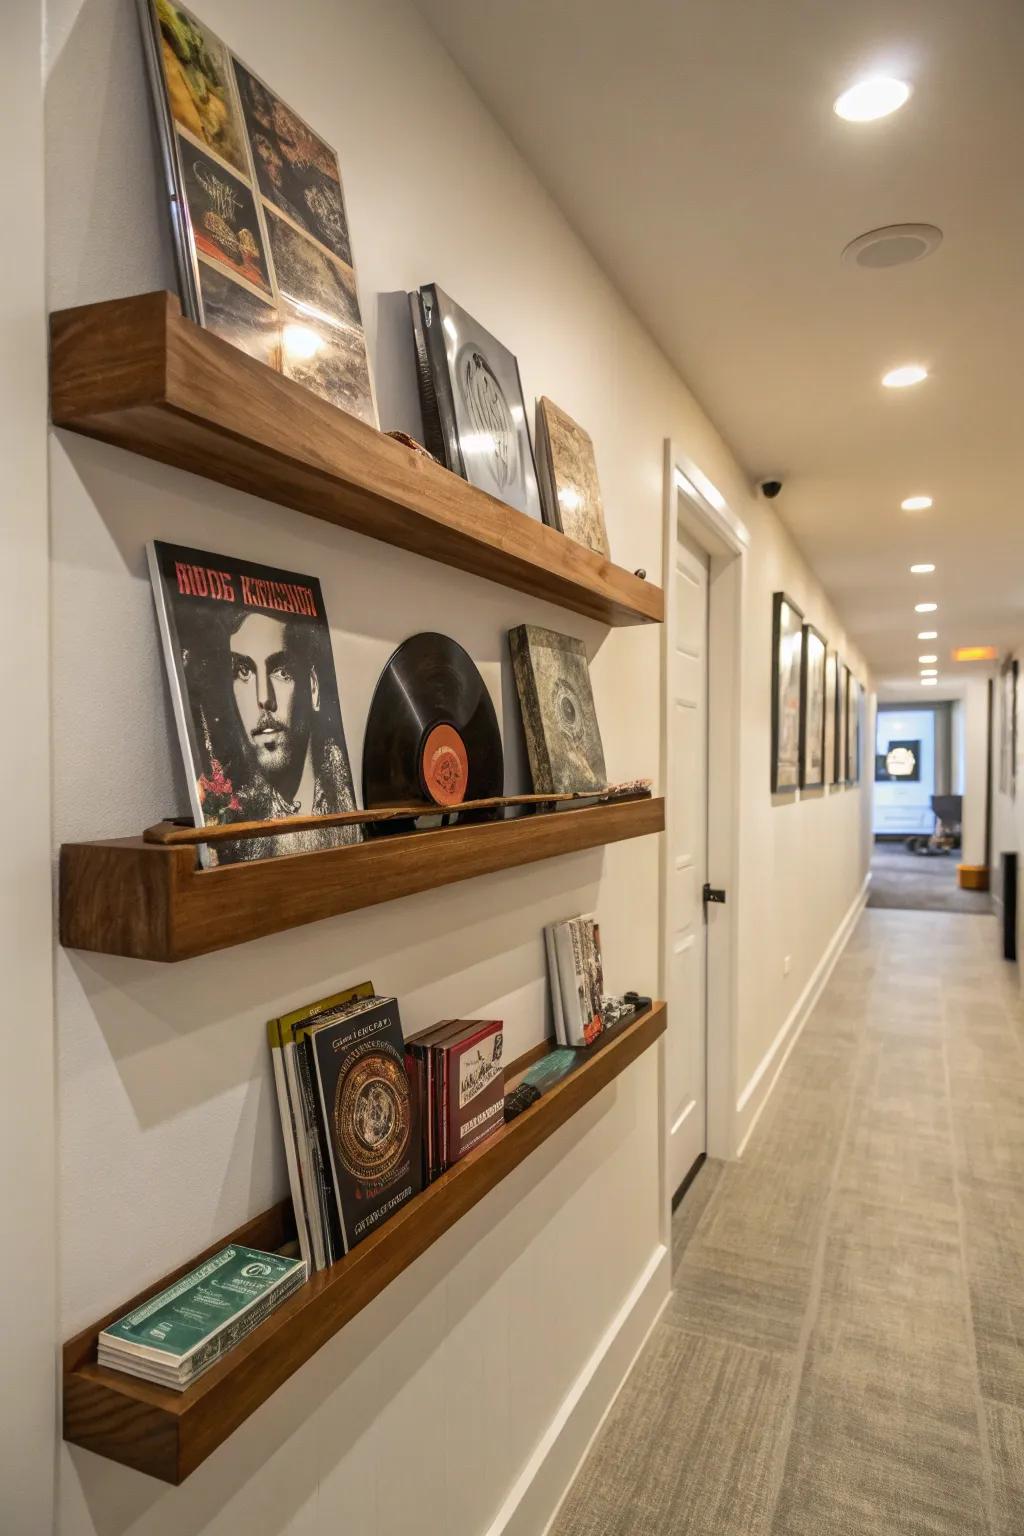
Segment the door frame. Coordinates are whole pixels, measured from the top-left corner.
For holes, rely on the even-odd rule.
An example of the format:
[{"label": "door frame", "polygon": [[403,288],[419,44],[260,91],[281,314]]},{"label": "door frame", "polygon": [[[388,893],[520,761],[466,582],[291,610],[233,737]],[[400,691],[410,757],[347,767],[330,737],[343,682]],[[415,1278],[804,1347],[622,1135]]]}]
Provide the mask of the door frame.
[{"label": "door frame", "polygon": [[[726,888],[727,903],[707,911],[706,1042],[706,1138],[709,1157],[734,1159],[738,1147],[735,1099],[738,975],[740,808],[740,738],[744,592],[750,533],[705,473],[670,440],[666,440],[664,463],[663,574],[665,609],[661,653],[661,780],[666,796],[671,793],[673,761],[670,721],[670,659],[675,642],[676,552],[678,524],[709,556],[708,610],[707,771],[707,879]],[[666,996],[671,938],[669,918],[670,852],[666,835],[661,845],[661,903],[660,990]],[[663,1157],[672,1130],[665,1121]]]}]

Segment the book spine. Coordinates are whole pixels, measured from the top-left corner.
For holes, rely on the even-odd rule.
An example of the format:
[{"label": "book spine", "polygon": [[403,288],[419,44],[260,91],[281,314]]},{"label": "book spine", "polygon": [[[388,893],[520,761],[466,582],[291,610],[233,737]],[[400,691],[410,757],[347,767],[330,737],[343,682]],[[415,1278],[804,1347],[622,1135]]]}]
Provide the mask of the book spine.
[{"label": "book spine", "polygon": [[555,945],[556,925],[548,925],[544,931],[554,1032],[557,1043],[563,1046],[567,1043],[561,989],[558,972],[558,963]]},{"label": "book spine", "polygon": [[282,1048],[285,1074],[295,1115],[299,1174],[304,1200],[313,1256],[312,1269],[320,1270],[326,1267],[326,1255],[323,1226],[311,1147],[316,1133],[309,1118],[310,1107],[304,1091],[299,1068],[301,1050],[293,1038],[285,1041]]},{"label": "book spine", "polygon": [[448,1133],[448,1055],[444,1047],[433,1047],[432,1051],[435,1077],[435,1101],[439,1159],[438,1171],[442,1172],[449,1166],[448,1159],[449,1140]]},{"label": "book spine", "polygon": [[297,1061],[310,1131],[309,1139],[311,1174],[316,1187],[317,1199],[324,1239],[325,1268],[344,1254],[343,1235],[339,1231],[330,1161],[315,1072],[312,1042],[304,1035],[297,1044]]},{"label": "book spine", "polygon": [[578,989],[576,983],[576,971],[573,941],[573,920],[569,919],[557,925],[555,936],[558,975],[561,992],[566,1045],[575,1047],[583,1043],[583,1023]]},{"label": "book spine", "polygon": [[297,1147],[298,1133],[287,1085],[283,1051],[276,1020],[268,1024],[268,1037],[270,1041],[272,1063],[287,1170],[301,1256],[309,1269],[311,1268],[311,1242],[304,1196],[300,1178]]}]

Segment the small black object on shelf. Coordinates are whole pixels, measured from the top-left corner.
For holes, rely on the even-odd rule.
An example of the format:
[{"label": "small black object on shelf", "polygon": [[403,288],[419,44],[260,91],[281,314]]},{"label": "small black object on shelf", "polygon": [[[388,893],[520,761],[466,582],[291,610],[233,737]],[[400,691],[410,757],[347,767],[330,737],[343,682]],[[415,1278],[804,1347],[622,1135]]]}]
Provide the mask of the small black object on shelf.
[{"label": "small black object on shelf", "polygon": [[531,1084],[524,1082],[505,1094],[504,1115],[507,1124],[541,1097],[540,1090]]}]

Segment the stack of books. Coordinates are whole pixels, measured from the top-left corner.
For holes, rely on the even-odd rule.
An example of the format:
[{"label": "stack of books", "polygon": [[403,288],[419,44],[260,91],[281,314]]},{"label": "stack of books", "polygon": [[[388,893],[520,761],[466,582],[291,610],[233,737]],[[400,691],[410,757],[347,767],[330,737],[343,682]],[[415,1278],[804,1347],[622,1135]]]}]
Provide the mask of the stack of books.
[{"label": "stack of books", "polygon": [[594,914],[584,914],[544,928],[555,1032],[558,1045],[576,1047],[591,1046],[604,1031],[603,998],[603,975],[599,926]]},{"label": "stack of books", "polygon": [[98,1363],[182,1392],[257,1326],[305,1281],[308,1268],[303,1260],[231,1245],[100,1333],[98,1343]]},{"label": "stack of books", "polygon": [[300,1251],[314,1273],[333,1263],[415,1195],[422,1186],[418,1131],[406,1067],[405,1047],[396,998],[377,996],[369,981],[271,1021],[267,1024]]},{"label": "stack of books", "polygon": [[422,1181],[427,1184],[504,1124],[503,1022],[496,1020],[446,1020],[410,1038],[406,1046],[407,1065],[421,1128]]}]

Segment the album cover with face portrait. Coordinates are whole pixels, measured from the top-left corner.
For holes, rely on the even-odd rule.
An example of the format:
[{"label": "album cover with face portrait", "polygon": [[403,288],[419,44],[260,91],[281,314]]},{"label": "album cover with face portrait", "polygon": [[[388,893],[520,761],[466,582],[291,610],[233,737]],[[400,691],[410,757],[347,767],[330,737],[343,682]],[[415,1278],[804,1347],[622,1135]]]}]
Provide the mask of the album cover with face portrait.
[{"label": "album cover with face portrait", "polygon": [[426,446],[447,468],[499,500],[539,521],[542,512],[519,370],[515,356],[433,283],[409,295]]},{"label": "album cover with face portrait", "polygon": [[376,428],[377,420],[337,154],[191,11],[171,0],[138,0],[167,190],[184,313],[219,336]]},{"label": "album cover with face portrait", "polygon": [[[333,814],[356,809],[328,624],[318,580],[203,551],[154,542],[148,547],[149,565],[166,665],[196,826]],[[360,827],[327,828],[202,846],[201,859],[206,866],[322,849],[361,840]]]},{"label": "album cover with face portrait", "polygon": [[581,640],[533,625],[521,625],[509,632],[510,648],[534,790],[538,793],[602,790],[607,787],[607,774],[584,646]]}]

